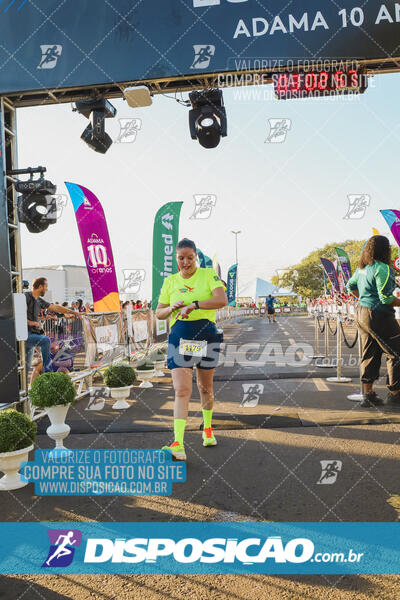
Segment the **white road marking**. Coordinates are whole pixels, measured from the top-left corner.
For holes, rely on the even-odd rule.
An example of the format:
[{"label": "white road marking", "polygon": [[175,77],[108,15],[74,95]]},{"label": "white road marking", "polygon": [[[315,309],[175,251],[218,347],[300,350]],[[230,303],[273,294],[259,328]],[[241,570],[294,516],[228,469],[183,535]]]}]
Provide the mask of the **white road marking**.
[{"label": "white road marking", "polygon": [[324,380],[320,378],[316,378],[318,379],[314,379],[313,381],[318,391],[329,391],[329,387],[328,386]]}]

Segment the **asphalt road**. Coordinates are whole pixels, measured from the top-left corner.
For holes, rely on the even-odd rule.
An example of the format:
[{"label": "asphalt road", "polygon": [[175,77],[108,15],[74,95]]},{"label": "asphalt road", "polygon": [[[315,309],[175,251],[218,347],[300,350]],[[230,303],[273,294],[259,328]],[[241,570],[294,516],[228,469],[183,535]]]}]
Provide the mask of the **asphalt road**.
[{"label": "asphalt road", "polygon": [[[215,419],[216,448],[203,448],[201,441],[201,413],[196,388],[193,394],[185,440],[188,474],[186,483],[174,484],[172,497],[35,497],[32,483],[17,492],[1,494],[2,521],[227,521],[244,520],[279,521],[398,521],[400,516],[400,475],[398,470],[400,430],[400,412],[361,408],[346,396],[358,390],[357,367],[343,367],[354,379],[348,383],[330,383],[326,379],[333,369],[317,369],[314,361],[305,361],[301,348],[296,355],[300,365],[277,364],[274,355],[271,363],[250,365],[239,357],[257,357],[263,349],[243,348],[244,344],[271,344],[285,357],[296,342],[314,346],[313,321],[303,317],[287,317],[274,324],[255,318],[224,326],[225,340],[234,363],[217,369]],[[400,597],[399,576],[357,576],[139,576],[41,576],[3,576],[0,586],[0,598],[54,599],[185,599],[208,600],[233,599],[358,599],[371,598],[394,599]],[[67,420],[73,429],[65,444],[72,448],[157,448],[171,440],[173,396],[169,376],[157,381],[152,389],[143,390],[136,386],[132,393],[132,407],[122,413],[111,410],[109,400],[102,411],[87,411],[87,398],[71,409]],[[338,466],[336,476],[324,478],[321,461],[329,461]],[[51,448],[51,442],[44,433],[47,423],[43,418],[37,446]],[[384,393],[383,378],[377,391]]]}]

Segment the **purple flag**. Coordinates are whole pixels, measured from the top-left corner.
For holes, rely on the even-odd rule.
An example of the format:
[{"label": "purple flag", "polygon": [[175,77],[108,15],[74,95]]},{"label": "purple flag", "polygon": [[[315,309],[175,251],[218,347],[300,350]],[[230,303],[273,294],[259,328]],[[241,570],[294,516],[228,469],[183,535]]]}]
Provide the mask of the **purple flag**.
[{"label": "purple flag", "polygon": [[340,292],[340,288],[336,270],[334,265],[332,261],[328,259],[324,258],[320,258],[321,262],[328,277],[332,285],[332,289],[336,291],[336,292]]},{"label": "purple flag", "polygon": [[393,235],[398,246],[400,246],[400,211],[395,209],[386,209],[380,211],[390,228]]},{"label": "purple flag", "polygon": [[114,265],[112,250],[106,221],[103,209],[97,197],[88,189],[80,185],[65,182],[73,203],[86,264],[92,290],[95,312],[120,311],[120,305],[117,281]]}]

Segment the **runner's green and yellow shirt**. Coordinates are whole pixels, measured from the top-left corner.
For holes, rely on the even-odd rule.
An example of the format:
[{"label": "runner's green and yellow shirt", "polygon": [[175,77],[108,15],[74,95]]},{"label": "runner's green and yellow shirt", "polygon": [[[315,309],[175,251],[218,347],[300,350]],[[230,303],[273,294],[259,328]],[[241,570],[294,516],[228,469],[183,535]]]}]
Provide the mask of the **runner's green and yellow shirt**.
[{"label": "runner's green and yellow shirt", "polygon": [[[212,296],[212,291],[216,288],[223,287],[222,282],[218,276],[212,268],[198,268],[193,276],[187,279],[183,278],[179,272],[168,277],[164,281],[159,298],[159,303],[171,306],[178,301],[183,300],[185,307],[196,300],[200,301],[209,300]],[[215,323],[216,321],[216,309],[194,309],[184,321],[193,321],[203,319],[207,319]],[[172,314],[170,326],[174,324],[177,319],[178,310]]]},{"label": "runner's green and yellow shirt", "polygon": [[396,287],[394,273],[391,267],[385,263],[375,260],[371,265],[367,265],[362,269],[358,268],[346,285],[347,290],[351,292],[358,289],[359,293],[359,305],[370,308],[374,310],[393,311],[393,292]]}]

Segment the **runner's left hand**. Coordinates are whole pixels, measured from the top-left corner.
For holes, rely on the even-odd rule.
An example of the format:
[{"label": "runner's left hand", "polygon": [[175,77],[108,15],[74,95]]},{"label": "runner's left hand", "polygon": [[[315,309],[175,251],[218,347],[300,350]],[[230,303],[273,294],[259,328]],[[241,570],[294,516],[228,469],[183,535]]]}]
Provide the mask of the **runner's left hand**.
[{"label": "runner's left hand", "polygon": [[190,313],[194,310],[194,306],[190,305],[183,307],[178,314],[182,319],[187,319]]}]

